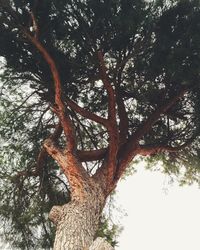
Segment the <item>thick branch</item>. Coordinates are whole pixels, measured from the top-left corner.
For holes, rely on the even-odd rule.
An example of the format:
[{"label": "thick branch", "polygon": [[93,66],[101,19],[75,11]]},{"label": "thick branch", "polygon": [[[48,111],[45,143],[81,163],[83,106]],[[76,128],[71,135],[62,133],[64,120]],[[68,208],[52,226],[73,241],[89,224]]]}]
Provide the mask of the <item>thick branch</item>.
[{"label": "thick branch", "polygon": [[106,127],[108,126],[108,121],[105,119],[85,109],[81,107],[76,103],[73,101],[69,99],[66,100],[67,104],[70,108],[84,117],[90,120],[95,121],[95,122],[100,124]]},{"label": "thick branch", "polygon": [[72,197],[83,195],[85,187],[86,181],[89,177],[89,176],[81,164],[77,159],[76,152],[76,145],[73,125],[68,113],[65,109],[65,105],[62,99],[62,92],[60,76],[54,60],[48,52],[37,38],[32,36],[27,30],[22,27],[20,28],[24,34],[29,40],[38,50],[42,55],[49,66],[51,71],[54,82],[55,88],[55,102],[56,106],[54,108],[55,112],[59,116],[64,132],[67,141],[66,148],[64,152],[57,147],[54,143],[54,141],[50,138],[45,141],[44,146],[49,155],[51,155],[53,159],[55,159],[63,170],[68,179],[69,182],[72,189]]},{"label": "thick branch", "polygon": [[120,151],[118,155],[119,160],[118,165],[118,169],[115,178],[115,182],[119,181],[118,180],[124,172],[129,163],[131,162],[135,155],[142,151],[139,145],[139,140],[142,136],[150,131],[157,120],[160,118],[161,114],[165,113],[170,108],[186,93],[186,89],[182,88],[176,95],[169,99],[166,103],[159,107],[151,114],[147,120],[142,123],[136,131],[129,139],[127,143],[122,147],[121,147]]},{"label": "thick branch", "polygon": [[157,145],[140,145],[138,149],[138,154],[142,155],[143,156],[153,155],[158,153],[169,152],[177,152],[184,149],[185,148],[191,144],[193,140],[193,137],[186,142],[181,145],[175,147],[167,145],[161,145],[163,144]]},{"label": "thick branch", "polygon": [[132,161],[134,157],[138,154],[138,144],[133,144],[132,143],[131,148],[127,142],[126,144],[122,145],[122,146],[119,151],[118,156],[118,161],[117,170],[116,172],[114,184],[118,182],[118,181],[124,173],[126,169]]},{"label": "thick branch", "polygon": [[78,151],[77,152],[78,158],[79,156],[80,161],[87,161],[85,162],[90,161],[94,161],[101,160],[105,157],[106,153],[108,150],[108,148],[102,148],[102,149],[83,151],[82,150]]},{"label": "thick branch", "polygon": [[109,146],[108,159],[107,166],[108,176],[107,174],[108,179],[107,181],[109,186],[113,181],[114,176],[116,169],[116,160],[118,151],[119,143],[119,136],[117,123],[116,118],[116,98],[114,90],[110,82],[106,72],[106,67],[104,62],[103,53],[100,51],[98,51],[98,57],[100,65],[100,73],[103,83],[108,95],[108,117],[109,125],[108,129],[109,139]]},{"label": "thick branch", "polygon": [[44,147],[48,154],[52,156],[52,158],[56,160],[61,167],[66,165],[66,160],[63,152],[55,143],[51,138],[49,138],[44,141]]},{"label": "thick branch", "polygon": [[[58,124],[55,131],[49,138],[45,140],[44,145],[38,157],[36,169],[33,171],[22,171],[18,173],[15,177],[19,177],[21,176],[25,177],[32,176],[39,176],[46,161],[48,154],[51,155],[52,158],[56,160],[61,167],[64,173],[68,179],[71,187],[72,189],[72,196],[74,197],[78,196],[79,197],[84,195],[84,190],[85,189],[81,188],[85,186],[84,180],[87,180],[88,176],[82,169],[82,166],[70,155],[67,156],[56,144],[57,139],[59,138],[62,132],[62,127]],[[81,177],[84,176],[84,178]]]},{"label": "thick branch", "polygon": [[103,83],[108,95],[108,118],[110,122],[116,122],[116,99],[114,90],[110,82],[106,72],[106,67],[104,62],[103,53],[100,51],[98,51],[98,57],[100,65],[100,75],[103,82]]},{"label": "thick branch", "polygon": [[76,146],[74,132],[73,125],[65,109],[65,106],[62,100],[62,92],[60,76],[58,71],[54,60],[53,59],[38,39],[30,34],[23,27],[22,30],[24,34],[38,50],[43,56],[45,60],[49,66],[53,77],[55,88],[55,102],[57,106],[57,112],[59,116],[67,141],[67,147],[70,152],[74,151]]},{"label": "thick branch", "polygon": [[76,199],[77,196],[79,200],[81,198],[85,195],[85,189],[87,188],[89,176],[78,160],[72,154],[67,151],[66,151],[61,150],[50,138],[44,141],[44,148],[53,159],[56,160],[59,165],[62,169],[68,180],[71,188],[72,194],[72,199]]},{"label": "thick branch", "polygon": [[127,113],[123,99],[122,94],[121,96],[120,86],[117,86],[116,84],[116,97],[118,109],[119,121],[120,140],[120,144],[121,144],[125,143],[127,138],[128,132],[128,117]]}]

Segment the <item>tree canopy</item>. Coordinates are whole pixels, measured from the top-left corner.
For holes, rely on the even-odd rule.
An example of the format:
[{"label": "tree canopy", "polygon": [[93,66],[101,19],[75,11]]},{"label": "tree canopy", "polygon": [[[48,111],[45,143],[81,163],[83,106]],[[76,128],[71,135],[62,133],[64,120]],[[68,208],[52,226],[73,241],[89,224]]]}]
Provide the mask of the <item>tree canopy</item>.
[{"label": "tree canopy", "polygon": [[[106,165],[107,184],[106,189],[108,194],[113,191],[119,179],[125,172],[135,156],[145,156],[151,166],[162,161],[162,171],[179,176],[181,183],[199,182],[199,172],[200,97],[200,3],[196,0],[166,1],[92,0],[46,0],[8,1],[0,0],[0,22],[1,92],[0,126],[1,142],[0,162],[1,188],[0,194],[1,198],[0,215],[6,224],[8,238],[13,241],[13,234],[19,236],[16,241],[21,248],[38,247],[49,248],[52,244],[52,225],[47,219],[47,214],[53,205],[67,203],[70,199],[70,193],[74,188],[68,172],[58,166],[60,159],[56,156],[57,150],[75,155],[89,176],[96,176]],[[42,225],[40,233],[38,231],[38,225]]]}]

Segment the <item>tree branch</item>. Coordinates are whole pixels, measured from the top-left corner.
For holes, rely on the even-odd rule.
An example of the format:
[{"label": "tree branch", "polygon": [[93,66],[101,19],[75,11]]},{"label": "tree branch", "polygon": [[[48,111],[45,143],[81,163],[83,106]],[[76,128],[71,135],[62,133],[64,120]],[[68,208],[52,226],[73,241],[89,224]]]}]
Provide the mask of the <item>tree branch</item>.
[{"label": "tree branch", "polygon": [[[29,40],[38,50],[43,56],[45,60],[49,66],[53,77],[55,88],[55,104],[57,105],[56,109],[58,114],[65,134],[67,141],[67,148],[72,154],[75,149],[76,149],[76,145],[74,133],[73,125],[65,109],[65,106],[62,100],[62,93],[61,82],[58,70],[57,69],[55,62],[53,59],[37,38],[38,37],[33,37],[27,30],[22,27],[21,26],[22,31],[24,34]],[[32,12],[31,17],[34,17],[33,13]],[[33,22],[36,22],[34,18]]]},{"label": "tree branch", "polygon": [[185,148],[191,144],[194,138],[191,138],[186,141],[186,142],[181,145],[175,147],[167,145],[159,144],[161,145],[140,145],[138,149],[138,154],[142,155],[143,156],[153,155],[158,153],[169,152],[177,152],[184,149]]},{"label": "tree branch", "polygon": [[116,162],[119,145],[119,135],[117,123],[116,118],[116,99],[115,92],[110,82],[109,81],[106,71],[106,67],[104,62],[103,53],[100,51],[98,51],[98,57],[100,65],[99,67],[101,79],[102,79],[103,83],[108,95],[108,117],[109,125],[108,129],[109,139],[109,148],[107,166],[108,175],[107,176],[107,182],[109,186],[113,181],[114,176],[116,169]]},{"label": "tree branch", "polygon": [[44,147],[50,156],[55,160],[56,160],[59,165],[63,171],[69,182],[71,188],[72,194],[72,198],[74,199],[79,198],[77,199],[82,199],[86,195],[85,191],[87,188],[88,184],[89,176],[81,164],[77,159],[77,157],[75,157],[67,151],[65,150],[61,150],[50,138],[44,141]]},{"label": "tree branch", "polygon": [[[96,138],[93,138],[92,136],[85,125],[84,125],[80,119],[77,115],[75,111],[73,111],[74,118],[77,122],[80,127],[82,127],[83,130],[86,135],[88,136],[92,143],[95,148],[96,149],[97,149],[97,145],[98,143],[96,142]],[[80,128],[79,134],[81,142],[82,143],[82,139],[81,130]],[[82,150],[84,150],[84,146],[82,145]]]},{"label": "tree branch", "polygon": [[77,154],[80,160],[81,161],[85,162],[86,161],[93,161],[102,160],[105,156],[108,151],[108,148],[101,148],[103,149],[92,150],[82,151],[84,150],[79,150],[78,149]]},{"label": "tree branch", "polygon": [[[72,195],[76,200],[76,196],[80,198],[84,195],[85,189],[86,184],[89,177],[86,171],[81,164],[77,159],[76,152],[76,144],[74,130],[72,122],[66,109],[65,110],[65,105],[62,99],[62,92],[60,76],[54,60],[45,48],[37,38],[35,35],[34,37],[22,26],[20,26],[22,32],[28,39],[37,49],[40,52],[47,63],[51,71],[54,82],[55,90],[55,102],[56,106],[53,107],[55,112],[59,117],[66,139],[67,143],[66,144],[66,148],[64,151],[57,147],[51,137],[44,142],[44,147],[47,152],[52,158],[56,160],[62,169],[68,180],[72,189]],[[32,12],[32,18],[34,17]]]},{"label": "tree branch", "polygon": [[[37,161],[35,166],[35,170],[32,171],[28,170],[21,171],[17,173],[17,176],[40,176],[42,172],[44,166],[46,162],[48,154],[47,153],[44,147],[42,147],[37,158]],[[53,134],[52,133],[48,139],[51,139],[55,144],[61,135],[63,130],[61,125],[62,124],[58,123]]]},{"label": "tree branch", "polygon": [[129,139],[126,144],[122,146],[118,155],[118,159],[119,159],[118,163],[117,172],[115,177],[115,181],[116,183],[124,172],[129,163],[131,162],[135,155],[142,151],[139,145],[139,141],[142,136],[150,131],[157,120],[160,118],[161,114],[166,113],[169,108],[170,108],[186,93],[187,89],[183,88],[177,93],[177,94],[168,100],[163,105],[159,107],[151,114],[147,120],[142,123],[136,131]]},{"label": "tree branch", "polygon": [[[34,172],[35,177],[36,176],[39,176],[41,173],[43,166],[44,166],[47,159],[48,155],[44,147],[43,146],[38,156],[37,161],[36,168]],[[48,138],[55,142],[56,143],[60,137],[62,133],[63,129],[60,123],[58,123],[58,125],[56,127],[54,133]]]},{"label": "tree branch", "polygon": [[22,103],[13,109],[12,112],[14,112],[18,110],[22,107],[23,107],[23,106],[28,100],[30,98],[35,94],[38,92],[36,91],[34,91],[29,95],[23,100],[22,99]]},{"label": "tree branch", "polygon": [[99,66],[100,74],[103,84],[107,92],[108,96],[108,120],[111,122],[116,123],[116,101],[115,92],[110,82],[106,72],[106,67],[104,61],[103,53],[100,51],[98,51]]},{"label": "tree branch", "polygon": [[34,15],[32,11],[31,10],[30,14],[33,26],[33,31],[36,33],[34,35],[36,39],[38,39],[39,33],[39,31],[37,23]]},{"label": "tree branch", "polygon": [[108,126],[108,122],[107,119],[105,119],[85,109],[81,107],[76,103],[73,100],[67,99],[66,104],[67,102],[67,104],[70,108],[84,117],[90,120],[95,121],[95,122],[100,124],[106,127]]},{"label": "tree branch", "polygon": [[177,94],[165,102],[165,104],[164,104],[159,107],[151,114],[147,120],[142,123],[136,131],[131,137],[131,140],[133,140],[137,141],[145,134],[149,132],[152,128],[152,127],[160,117],[162,114],[166,113],[168,109],[172,107],[186,92],[186,89],[184,88],[180,89]]},{"label": "tree branch", "polygon": [[[120,143],[121,144],[125,143],[127,138],[128,132],[128,117],[126,109],[124,103],[123,98],[121,94],[120,86],[120,82],[117,84],[116,82],[116,100],[118,108],[119,122],[119,129],[120,133],[119,137]],[[121,80],[121,76],[120,75],[120,79],[119,82]]]}]

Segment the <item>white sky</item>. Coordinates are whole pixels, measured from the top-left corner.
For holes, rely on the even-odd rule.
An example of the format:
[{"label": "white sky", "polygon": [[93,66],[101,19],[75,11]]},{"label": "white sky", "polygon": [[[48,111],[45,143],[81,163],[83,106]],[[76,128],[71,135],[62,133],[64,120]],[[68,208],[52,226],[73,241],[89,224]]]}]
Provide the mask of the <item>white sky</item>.
[{"label": "white sky", "polygon": [[[115,197],[116,205],[128,215],[119,219],[120,213],[115,212],[115,219],[120,221],[124,228],[124,229],[119,238],[119,246],[115,250],[200,250],[200,190],[197,185],[181,187],[179,187],[177,183],[171,184],[168,183],[169,179],[164,175],[158,172],[152,172],[145,170],[141,163],[137,168],[137,173],[125,179],[118,184],[117,193]],[[11,250],[8,245],[0,245],[0,250]]]},{"label": "white sky", "polygon": [[136,174],[128,177],[125,181],[121,181],[118,185],[117,201],[117,206],[122,208],[128,214],[121,219],[121,224],[125,227],[119,239],[119,246],[117,250],[200,250],[200,190],[197,185],[181,187],[179,187],[177,183],[170,185],[167,183],[169,179],[164,175],[158,172],[151,172],[145,169],[140,165]]}]

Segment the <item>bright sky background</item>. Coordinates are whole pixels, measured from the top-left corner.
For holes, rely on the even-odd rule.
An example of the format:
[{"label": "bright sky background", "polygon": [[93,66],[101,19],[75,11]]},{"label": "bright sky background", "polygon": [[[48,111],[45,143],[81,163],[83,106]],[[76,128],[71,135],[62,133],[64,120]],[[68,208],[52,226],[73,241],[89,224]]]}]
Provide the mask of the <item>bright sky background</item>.
[{"label": "bright sky background", "polygon": [[[141,163],[137,168],[137,173],[126,178],[127,179],[119,182],[115,199],[117,202],[116,206],[128,214],[119,219],[120,213],[116,212],[115,211],[116,217],[124,227],[124,229],[119,239],[119,247],[115,250],[200,250],[200,190],[197,185],[181,187],[179,187],[177,183],[169,184],[169,178],[158,172],[152,172],[145,170]],[[8,245],[4,246],[0,245],[0,250],[11,250]]]},{"label": "bright sky background", "polygon": [[144,169],[142,165],[139,165],[137,169],[137,173],[132,176],[127,177],[126,181],[121,181],[118,186],[117,201],[117,206],[124,210],[128,214],[121,219],[121,223],[124,227],[119,240],[119,246],[117,250],[200,250],[200,190],[197,185],[181,187],[177,184],[179,183],[169,184],[169,179],[165,175],[158,172],[152,172]]}]

